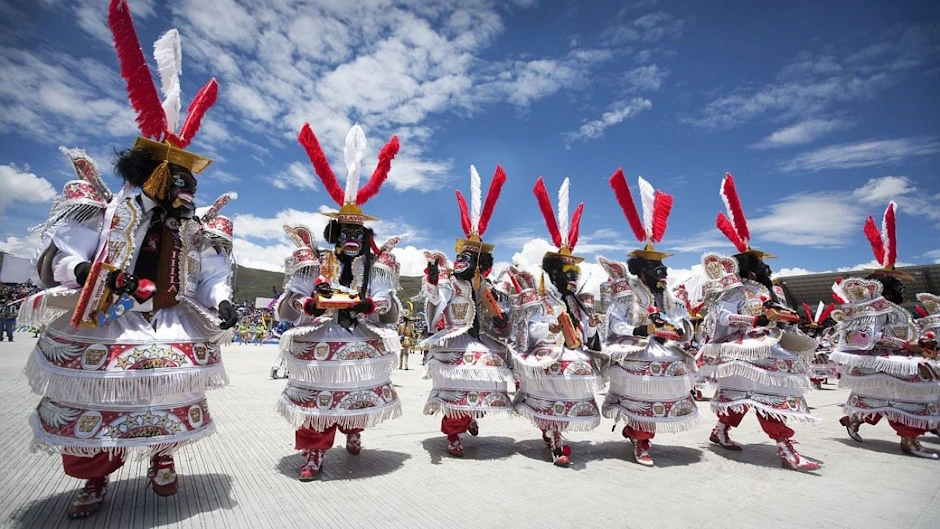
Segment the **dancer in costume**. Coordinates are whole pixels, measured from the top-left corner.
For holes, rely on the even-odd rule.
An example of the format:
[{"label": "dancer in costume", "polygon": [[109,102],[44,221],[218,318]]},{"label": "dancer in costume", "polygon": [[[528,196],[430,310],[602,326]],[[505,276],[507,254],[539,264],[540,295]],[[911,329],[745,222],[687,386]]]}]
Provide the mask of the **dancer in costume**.
[{"label": "dancer in costume", "polygon": [[784,322],[799,321],[798,315],[780,304],[771,282],[771,269],[763,261],[773,256],[749,246],[750,234],[731,174],[727,174],[721,183],[721,193],[730,217],[718,213],[717,226],[739,251],[733,258],[711,253],[702,256],[706,275],[707,313],[705,324],[706,343],[703,347],[704,366],[701,370],[717,381],[717,390],[710,404],[719,421],[711,432],[710,441],[726,449],[738,451],[743,448],[729,437],[730,428],[737,427],[749,409],[753,409],[763,429],[776,443],[783,467],[803,471],[816,470],[820,464],[807,459],[796,451],[791,440],[795,432],[786,425],[788,421],[813,422],[817,419],[810,414],[803,395],[810,386],[805,363],[799,356],[815,351],[815,342],[804,335],[782,329]]},{"label": "dancer in costume", "polygon": [[917,438],[940,425],[940,372],[937,360],[923,357],[918,342],[919,332],[911,316],[901,305],[904,300],[904,281],[911,281],[914,277],[894,267],[897,258],[896,205],[891,201],[885,213],[880,233],[871,216],[867,218],[864,230],[881,268],[873,272],[865,279],[853,278],[837,281],[832,288],[836,298],[841,304],[841,321],[834,336],[834,348],[831,358],[841,366],[840,386],[853,390],[843,408],[846,415],[840,420],[853,440],[863,442],[858,430],[862,423],[876,424],[884,417],[901,439],[900,448],[903,453],[923,458],[938,459],[938,455],[923,448]]},{"label": "dancer in costume", "polygon": [[296,247],[285,271],[284,292],[275,306],[278,319],[292,322],[295,326],[282,334],[280,342],[281,357],[287,365],[288,383],[278,404],[278,410],[296,429],[295,448],[302,451],[305,461],[298,472],[300,481],[312,481],[320,471],[325,452],[332,447],[337,429],[346,435],[346,449],[352,456],[361,453],[361,431],[401,415],[400,402],[390,380],[400,348],[397,326],[401,309],[397,295],[399,266],[391,252],[399,238],[392,238],[379,248],[375,243],[372,229],[364,227],[364,221],[378,220],[363,213],[360,207],[376,195],[387,176],[399,146],[395,135],[379,153],[379,162],[369,182],[360,190],[359,183],[366,143],[364,132],[358,124],[346,136],[345,160],[348,171],[345,193],[340,187],[310,126],[305,124],[298,136],[326,190],[340,207],[339,212],[325,214],[332,218],[322,233],[331,250],[320,253],[311,232],[303,226],[284,226]]},{"label": "dancer in costume", "polygon": [[641,177],[638,181],[644,213],[641,220],[622,170],[618,169],[609,182],[638,241],[646,244],[644,248],[632,251],[626,264],[599,257],[598,262],[608,272],[611,282],[611,302],[607,310],[607,330],[603,350],[612,359],[607,371],[610,386],[602,408],[604,416],[627,422],[621,434],[631,441],[636,462],[645,466],[653,466],[654,462],[649,453],[650,443],[657,431],[673,432],[684,431],[694,426],[699,416],[697,407],[692,397],[696,369],[693,355],[686,352],[682,346],[691,340],[693,332],[688,310],[674,298],[667,286],[667,269],[661,261],[670,254],[656,251],[652,245],[661,241],[672,206],[672,197],[655,189]]},{"label": "dancer in costume", "polygon": [[600,320],[594,313],[593,295],[577,293],[581,258],[572,254],[578,240],[580,220],[584,204],[579,204],[570,222],[568,216],[569,182],[566,178],[559,191],[559,216],[557,222],[542,177],[537,180],[534,191],[557,252],[548,252],[543,256],[541,279],[537,282],[531,274],[512,267],[508,271],[513,284],[514,305],[512,319],[517,355],[513,362],[513,371],[519,385],[513,404],[516,413],[529,418],[542,430],[542,438],[550,447],[554,465],[563,466],[570,462],[571,447],[564,444],[562,434],[566,431],[589,431],[600,424],[600,415],[593,392],[601,388],[602,382],[592,358],[600,353],[600,339],[597,326]]},{"label": "dancer in costume", "polygon": [[409,357],[415,345],[417,335],[411,312],[409,312],[403,318],[404,321],[399,325],[399,331],[401,338],[401,349],[398,370],[409,370]]},{"label": "dancer in costume", "polygon": [[119,152],[114,171],[124,179],[124,188],[114,195],[101,180],[94,162],[80,151],[66,151],[80,179],[68,182],[41,229],[43,242],[36,269],[48,289],[31,297],[22,314],[33,325],[46,325],[26,367],[31,387],[44,397],[30,420],[38,445],[62,454],[64,473],[87,481],[67,511],[70,518],[84,518],[98,511],[106,494],[109,476],[131,458],[150,458],[149,485],[161,497],[176,494],[178,483],[172,452],[211,433],[215,426],[205,398],[205,390],[226,385],[219,344],[229,338],[238,316],[231,304],[232,256],[218,247],[204,220],[194,215],[195,174],[204,170],[212,160],[184,150],[197,132],[201,118],[216,97],[217,84],[213,78],[196,97],[179,132],[179,34],[172,29],[155,44],[155,54],[167,101],[161,102],[138,41],[126,3],[113,0],[107,17],[141,133],[130,149]]},{"label": "dancer in costume", "polygon": [[835,323],[829,317],[836,306],[832,303],[825,306],[823,302],[819,302],[816,312],[812,312],[808,304],[802,303],[804,322],[801,326],[802,331],[817,342],[817,347],[812,359],[808,364],[810,381],[815,389],[821,389],[823,383],[828,381],[830,377],[837,378],[837,365],[829,359],[831,348],[828,332],[833,327],[825,322]]},{"label": "dancer in costume", "polygon": [[456,256],[452,273],[448,273],[446,259],[441,253],[427,253],[428,265],[423,285],[423,293],[428,302],[425,311],[429,327],[439,320],[443,321],[442,328],[423,341],[429,349],[425,370],[434,383],[425,407],[425,413],[431,415],[442,410],[441,430],[447,437],[447,450],[452,456],[461,457],[464,452],[460,437],[467,432],[475,436],[479,433],[477,420],[487,414],[503,413],[511,410],[507,384],[513,380],[509,364],[508,292],[500,289],[487,278],[493,265],[493,245],[484,243],[481,238],[487,228],[506,176],[498,165],[482,210],[480,175],[471,165],[471,205],[469,210],[461,191],[456,191],[464,237],[456,240]]},{"label": "dancer in costume", "polygon": [[[705,307],[705,301],[693,302],[685,285],[681,284],[673,289],[673,297],[684,305],[688,313],[690,322],[693,328],[693,334],[690,340],[682,344],[684,351],[693,357],[696,368],[701,368],[703,361],[702,351],[704,320],[703,312]],[[699,371],[696,376],[693,388],[690,393],[695,401],[705,401],[710,400],[704,396],[704,391],[708,384],[708,380]]]}]

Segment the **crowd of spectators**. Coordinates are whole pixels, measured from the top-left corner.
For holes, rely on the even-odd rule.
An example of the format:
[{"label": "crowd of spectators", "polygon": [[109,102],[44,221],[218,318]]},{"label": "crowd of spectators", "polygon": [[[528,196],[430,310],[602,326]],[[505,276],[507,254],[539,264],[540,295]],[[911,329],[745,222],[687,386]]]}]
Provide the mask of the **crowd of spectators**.
[{"label": "crowd of spectators", "polygon": [[0,341],[6,339],[11,342],[14,341],[14,333],[16,329],[16,321],[19,310],[20,304],[28,297],[39,290],[37,286],[29,281],[25,283],[15,284],[6,284],[0,285]]}]

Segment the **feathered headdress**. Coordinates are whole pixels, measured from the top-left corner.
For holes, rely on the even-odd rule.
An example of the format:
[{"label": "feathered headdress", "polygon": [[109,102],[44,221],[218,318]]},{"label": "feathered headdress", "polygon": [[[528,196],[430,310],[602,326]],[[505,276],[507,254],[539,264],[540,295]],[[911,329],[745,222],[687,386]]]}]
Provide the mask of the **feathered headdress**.
[{"label": "feathered headdress", "polygon": [[455,246],[458,253],[468,249],[478,252],[492,253],[494,248],[492,244],[482,243],[482,236],[486,230],[502,188],[506,180],[506,175],[501,166],[497,166],[484,203],[482,198],[481,178],[475,167],[471,164],[470,168],[471,180],[471,198],[469,210],[466,200],[459,190],[455,192],[461,216],[461,225],[466,238],[458,238]]},{"label": "feathered headdress", "polygon": [[774,256],[750,246],[750,234],[747,222],[740,199],[736,190],[733,177],[727,172],[721,183],[720,193],[728,214],[727,218],[723,213],[719,212],[716,221],[716,227],[733,243],[740,254],[749,253],[763,259],[773,258]]},{"label": "feathered headdress", "polygon": [[632,230],[638,241],[647,243],[643,249],[634,250],[627,256],[659,261],[673,254],[654,251],[653,244],[661,241],[666,229],[673,202],[672,196],[655,189],[642,177],[638,177],[638,183],[643,211],[642,221],[621,167],[609,179],[610,185],[620,206],[624,213]]},{"label": "feathered headdress", "polygon": [[558,248],[558,252],[547,252],[546,256],[556,257],[567,263],[580,263],[584,258],[572,255],[579,236],[579,226],[584,206],[583,202],[579,204],[569,222],[569,189],[570,183],[568,177],[564,180],[559,190],[558,201],[558,217],[557,221],[542,177],[539,177],[533,189],[534,193],[552,239],[553,244]]},{"label": "feathered headdress", "polygon": [[914,277],[903,271],[895,270],[895,265],[897,258],[896,215],[897,204],[891,200],[884,214],[880,232],[872,216],[867,217],[864,228],[864,232],[871,245],[876,261],[880,264],[881,268],[873,272],[894,276],[902,280],[913,281]]},{"label": "feathered headdress", "polygon": [[340,222],[361,225],[367,220],[379,220],[374,217],[364,215],[360,207],[375,196],[385,181],[391,168],[391,161],[399,151],[398,137],[393,135],[389,141],[381,150],[378,156],[378,164],[366,185],[360,189],[359,185],[362,168],[362,163],[366,148],[366,140],[364,132],[358,124],[354,125],[347,134],[344,151],[344,156],[347,173],[345,191],[341,188],[309,123],[305,123],[299,134],[298,140],[307,153],[317,174],[327,191],[340,208],[338,212],[325,213],[328,217],[337,218]]},{"label": "feathered headdress", "polygon": [[181,98],[179,77],[181,73],[181,49],[179,33],[174,28],[165,34],[154,44],[154,54],[161,81],[161,87],[165,100],[161,101],[141,47],[126,0],[111,0],[108,19],[118,57],[122,77],[126,82],[129,99],[137,115],[136,120],[142,135],[136,139],[133,148],[150,152],[155,160],[182,166],[198,174],[211,163],[211,159],[183,150],[189,145],[199,129],[203,116],[216,100],[218,88],[217,81],[213,77],[199,92],[189,106],[185,120],[177,132],[180,118]]},{"label": "feathered headdress", "polygon": [[802,303],[802,307],[805,315],[811,327],[817,327],[823,324],[835,308],[835,303],[830,303],[827,305],[820,301],[814,314],[807,303]]}]

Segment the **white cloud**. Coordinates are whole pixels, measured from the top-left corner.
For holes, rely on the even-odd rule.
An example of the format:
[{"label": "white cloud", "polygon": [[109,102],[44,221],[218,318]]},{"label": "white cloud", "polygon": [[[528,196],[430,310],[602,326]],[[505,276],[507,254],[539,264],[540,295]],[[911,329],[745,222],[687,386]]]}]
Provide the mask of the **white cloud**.
[{"label": "white cloud", "polygon": [[315,176],[309,163],[305,164],[300,162],[291,162],[284,171],[270,178],[271,183],[275,188],[283,190],[293,187],[303,190],[316,190],[319,186],[317,177]]},{"label": "white cloud", "polygon": [[765,149],[810,143],[828,133],[846,126],[846,123],[840,120],[808,119],[778,130],[751,147],[758,149]]},{"label": "white cloud", "polygon": [[645,66],[639,67],[628,72],[624,75],[624,79],[628,86],[628,90],[632,92],[653,91],[658,90],[669,73],[655,64]]},{"label": "white cloud", "polygon": [[843,194],[801,193],[788,196],[769,206],[767,213],[759,217],[749,219],[749,225],[755,246],[759,247],[761,242],[767,241],[800,246],[823,247],[843,247],[852,243],[851,236],[855,231],[861,229],[864,213],[856,203],[845,199]]},{"label": "white cloud", "polygon": [[935,249],[937,250],[932,250],[924,253],[922,257],[931,260],[932,263],[936,264],[940,264],[940,249]]},{"label": "white cloud", "polygon": [[940,142],[933,138],[914,138],[871,140],[833,145],[800,154],[791,159],[780,164],[779,168],[785,172],[807,171],[811,172],[830,169],[847,169],[895,164],[912,157],[931,155],[940,152]]},{"label": "white cloud", "polygon": [[669,238],[666,243],[666,250],[674,252],[702,252],[707,251],[733,248],[733,246],[723,234],[716,228],[709,228],[699,233],[689,237]]},{"label": "white cloud", "polygon": [[797,276],[807,275],[819,273],[825,273],[829,271],[818,272],[809,270],[801,267],[793,267],[789,268],[785,267],[780,269],[773,273],[774,278],[780,277]]},{"label": "white cloud", "polygon": [[676,18],[670,14],[663,11],[658,11],[640,16],[632,20],[610,26],[601,33],[601,39],[612,44],[617,44],[641,42],[649,44],[668,39],[675,39],[681,37],[685,21]]},{"label": "white cloud", "polygon": [[597,138],[603,135],[605,130],[626,120],[652,107],[652,101],[642,98],[634,98],[630,100],[618,101],[611,105],[610,109],[598,119],[583,123],[577,130],[562,134],[568,147],[575,141],[583,141]]},{"label": "white cloud", "polygon": [[49,203],[57,194],[51,183],[47,180],[25,170],[22,171],[12,164],[7,165],[0,165],[0,217],[4,214],[6,208],[10,203],[22,202],[33,204]]},{"label": "white cloud", "polygon": [[400,275],[405,276],[418,277],[424,275],[424,270],[427,266],[427,261],[423,253],[428,250],[423,248],[419,249],[411,245],[393,248],[392,252],[401,267]]},{"label": "white cloud", "polygon": [[[840,272],[847,272],[865,270],[873,270],[881,268],[881,264],[876,261],[873,258],[872,260],[864,263],[860,263],[853,266],[840,267],[835,271]],[[897,261],[894,265],[898,267],[915,266],[917,265],[914,263],[901,261]]]},{"label": "white cloud", "polygon": [[31,232],[24,237],[9,236],[4,240],[0,240],[0,251],[24,258],[31,258],[35,255],[41,244],[41,240],[38,233]]}]

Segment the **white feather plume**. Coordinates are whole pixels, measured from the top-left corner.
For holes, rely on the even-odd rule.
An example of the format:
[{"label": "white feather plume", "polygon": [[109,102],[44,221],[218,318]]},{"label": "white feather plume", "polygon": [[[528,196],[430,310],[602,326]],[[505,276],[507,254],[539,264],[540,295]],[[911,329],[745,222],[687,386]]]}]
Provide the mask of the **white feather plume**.
[{"label": "white feather plume", "polygon": [[179,124],[181,104],[181,90],[179,77],[182,73],[181,60],[181,45],[179,33],[176,29],[170,29],[154,43],[154,55],[161,82],[161,90],[164,96],[163,107],[167,120],[168,129],[175,133]]},{"label": "white feather plume", "polygon": [[883,267],[887,267],[889,264],[889,249],[893,243],[892,238],[892,233],[888,230],[887,221],[887,210],[894,209],[896,214],[897,209],[895,201],[890,201],[882,220],[881,236],[882,238],[884,250],[884,254],[881,265]]},{"label": "white feather plume", "polygon": [[345,162],[347,170],[347,177],[345,189],[345,203],[355,203],[358,192],[363,160],[366,148],[366,138],[363,130],[359,124],[355,124],[349,131],[346,137],[346,141],[344,151]]},{"label": "white feather plume", "polygon": [[814,318],[814,322],[819,323],[823,323],[819,321],[819,320],[825,307],[824,302],[820,301],[817,308]]},{"label": "white feather plume", "polygon": [[559,190],[558,201],[558,217],[559,229],[561,237],[562,245],[565,245],[568,238],[569,230],[569,179],[565,178]]},{"label": "white feather plume", "polygon": [[471,181],[470,211],[471,227],[473,233],[478,233],[481,213],[481,199],[482,195],[481,184],[481,178],[475,166],[471,165],[470,167]]},{"label": "white feather plume", "polygon": [[638,179],[638,184],[639,188],[643,213],[643,222],[647,237],[652,238],[652,231],[654,207],[655,195],[655,188],[640,176]]}]

